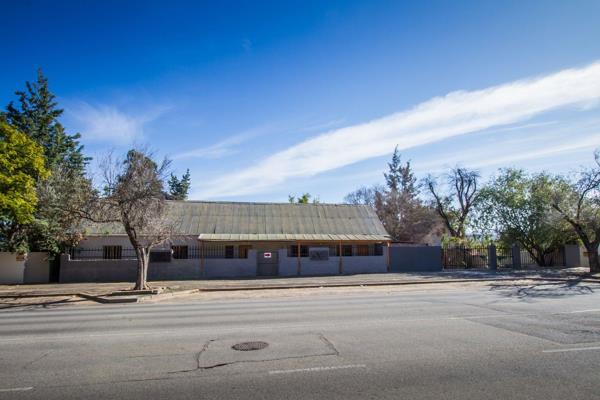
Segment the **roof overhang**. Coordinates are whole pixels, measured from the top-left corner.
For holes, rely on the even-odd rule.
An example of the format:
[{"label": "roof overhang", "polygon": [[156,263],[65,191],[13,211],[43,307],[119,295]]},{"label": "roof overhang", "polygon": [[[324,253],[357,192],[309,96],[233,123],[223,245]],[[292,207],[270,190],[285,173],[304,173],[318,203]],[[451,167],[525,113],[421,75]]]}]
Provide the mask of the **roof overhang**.
[{"label": "roof overhang", "polygon": [[228,234],[220,233],[218,234],[202,234],[197,238],[202,241],[312,241],[359,242],[391,242],[390,236],[377,235],[343,234]]}]

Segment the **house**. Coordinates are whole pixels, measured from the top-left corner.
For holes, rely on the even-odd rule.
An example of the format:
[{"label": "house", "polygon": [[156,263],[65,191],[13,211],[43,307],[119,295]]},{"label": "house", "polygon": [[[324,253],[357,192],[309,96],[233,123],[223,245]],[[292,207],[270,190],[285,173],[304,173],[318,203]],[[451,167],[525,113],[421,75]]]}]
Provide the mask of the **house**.
[{"label": "house", "polygon": [[[160,280],[195,279],[226,277],[323,275],[387,272],[388,268],[388,246],[390,238],[373,210],[366,205],[221,202],[187,201],[169,201],[169,215],[177,225],[176,234],[169,242],[157,247],[151,252],[148,279]],[[80,243],[61,259],[60,282],[135,280],[136,272],[135,254],[121,226],[114,225],[91,225]]]}]

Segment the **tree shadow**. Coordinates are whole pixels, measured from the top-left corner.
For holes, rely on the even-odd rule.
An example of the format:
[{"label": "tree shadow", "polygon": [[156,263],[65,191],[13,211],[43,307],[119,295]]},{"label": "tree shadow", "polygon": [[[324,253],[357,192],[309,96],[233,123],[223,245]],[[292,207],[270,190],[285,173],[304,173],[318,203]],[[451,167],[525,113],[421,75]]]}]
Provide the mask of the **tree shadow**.
[{"label": "tree shadow", "polygon": [[529,284],[492,284],[489,290],[505,297],[523,299],[548,298],[562,298],[579,295],[585,295],[594,293],[594,289],[591,287],[582,283],[582,277],[561,282],[544,282]]},{"label": "tree shadow", "polygon": [[0,299],[0,310],[15,309],[23,309],[46,308],[54,308],[68,303],[72,303],[79,302],[85,300],[70,298],[65,298],[58,300],[50,300],[38,301],[31,299],[33,301],[23,302],[23,299],[15,298],[10,299]]}]

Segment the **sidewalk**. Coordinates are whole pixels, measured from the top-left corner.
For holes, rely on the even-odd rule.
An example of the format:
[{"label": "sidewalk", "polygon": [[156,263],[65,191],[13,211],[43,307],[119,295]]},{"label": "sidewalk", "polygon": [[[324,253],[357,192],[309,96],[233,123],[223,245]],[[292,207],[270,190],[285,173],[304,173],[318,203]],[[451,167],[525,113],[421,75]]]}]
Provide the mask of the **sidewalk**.
[{"label": "sidewalk", "polygon": [[[276,278],[228,279],[181,281],[151,281],[150,286],[164,289],[169,292],[196,290],[202,292],[279,289],[367,286],[405,285],[430,284],[460,282],[471,282],[513,280],[544,280],[548,281],[559,280],[583,279],[587,281],[600,283],[600,277],[587,277],[585,269],[548,269],[544,270],[521,270],[517,271],[507,270],[492,271],[486,270],[465,270],[447,271],[436,273],[390,273],[332,276]],[[116,291],[130,289],[133,284],[126,282],[117,283],[80,283],[58,284],[18,285],[0,285],[0,298],[64,296],[76,296],[82,293],[94,295],[102,295]]]}]

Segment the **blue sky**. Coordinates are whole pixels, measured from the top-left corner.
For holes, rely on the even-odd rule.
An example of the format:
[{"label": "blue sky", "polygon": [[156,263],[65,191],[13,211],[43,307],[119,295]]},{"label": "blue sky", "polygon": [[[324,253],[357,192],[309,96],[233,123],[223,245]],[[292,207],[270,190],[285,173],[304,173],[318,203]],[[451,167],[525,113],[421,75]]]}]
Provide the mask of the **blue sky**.
[{"label": "blue sky", "polygon": [[7,104],[26,80],[33,80],[37,66],[43,68],[66,113],[62,121],[70,132],[81,132],[87,152],[96,159],[109,149],[124,151],[133,145],[147,144],[159,154],[172,158],[175,172],[192,171],[193,199],[286,201],[288,194],[311,193],[328,202],[340,202],[345,194],[362,185],[378,183],[395,144],[399,144],[404,159],[410,159],[418,175],[437,174],[456,164],[478,169],[487,177],[502,165],[565,173],[593,162],[592,151],[600,145],[600,1],[495,1],[452,2],[348,1],[233,2],[18,1],[2,5],[3,61],[0,65],[0,104]]}]

